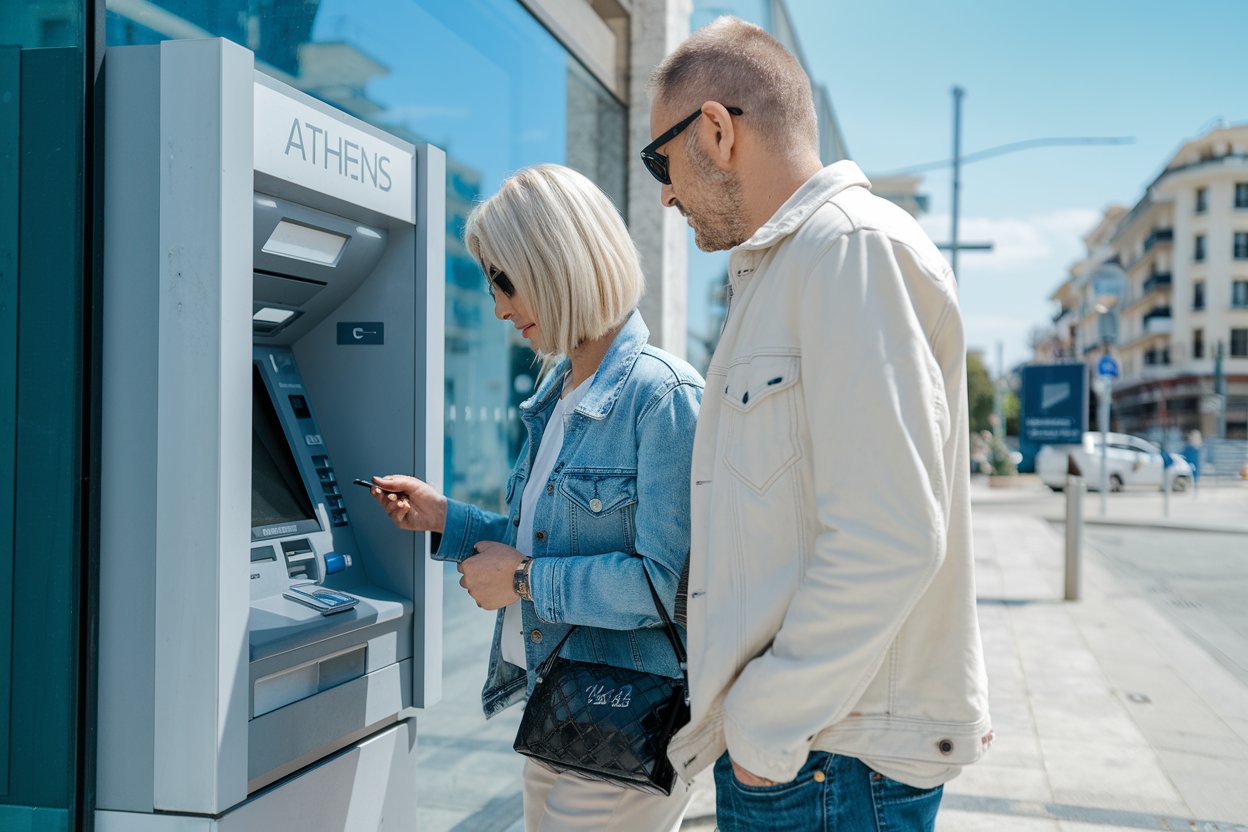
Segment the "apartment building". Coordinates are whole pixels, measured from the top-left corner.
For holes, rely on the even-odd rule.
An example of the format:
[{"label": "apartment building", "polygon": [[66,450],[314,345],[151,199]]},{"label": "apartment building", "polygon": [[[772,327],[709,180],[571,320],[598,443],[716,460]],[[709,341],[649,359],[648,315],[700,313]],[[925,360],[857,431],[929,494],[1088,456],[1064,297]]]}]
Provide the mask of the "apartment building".
[{"label": "apartment building", "polygon": [[[1051,296],[1059,305],[1053,337],[1037,342],[1037,359],[1079,356],[1090,362],[1099,357],[1107,340],[1119,359],[1122,373],[1113,393],[1114,425],[1122,431],[1161,438],[1197,429],[1210,436],[1248,439],[1248,124],[1216,128],[1180,147],[1130,211],[1111,208],[1088,236],[1089,256]],[[1120,290],[1114,293],[1107,275],[1120,274]]]},{"label": "apartment building", "polygon": [[1106,209],[1097,225],[1084,236],[1085,257],[1071,266],[1067,277],[1049,297],[1059,305],[1049,328],[1033,337],[1034,360],[1039,363],[1095,358],[1100,356],[1099,348],[1107,339],[1114,340],[1117,332],[1117,304],[1122,294],[1125,278],[1110,241],[1128,211],[1124,206],[1114,205]]}]

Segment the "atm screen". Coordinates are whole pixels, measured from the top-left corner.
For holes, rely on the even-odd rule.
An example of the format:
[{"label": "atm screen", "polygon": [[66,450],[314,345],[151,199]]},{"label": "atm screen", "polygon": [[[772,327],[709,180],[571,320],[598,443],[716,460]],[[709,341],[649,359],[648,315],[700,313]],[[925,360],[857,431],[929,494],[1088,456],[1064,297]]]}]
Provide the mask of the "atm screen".
[{"label": "atm screen", "polygon": [[252,528],[314,520],[315,513],[278,416],[258,367],[253,366],[253,402],[252,491]]}]

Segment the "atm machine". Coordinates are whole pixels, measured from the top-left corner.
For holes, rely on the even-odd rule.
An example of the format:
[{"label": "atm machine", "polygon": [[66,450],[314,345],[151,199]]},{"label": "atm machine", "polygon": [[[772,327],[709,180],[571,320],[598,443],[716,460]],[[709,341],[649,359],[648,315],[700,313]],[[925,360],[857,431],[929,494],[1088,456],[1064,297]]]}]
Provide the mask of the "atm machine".
[{"label": "atm machine", "polygon": [[198,40],[109,49],[106,56],[101,540],[96,828],[105,832],[156,830],[298,830],[304,832],[414,829],[418,711],[441,696],[441,565],[429,559],[429,536],[397,530],[356,479],[400,471],[442,483],[445,155],[435,147],[409,144],[255,71],[252,53],[226,40]]}]

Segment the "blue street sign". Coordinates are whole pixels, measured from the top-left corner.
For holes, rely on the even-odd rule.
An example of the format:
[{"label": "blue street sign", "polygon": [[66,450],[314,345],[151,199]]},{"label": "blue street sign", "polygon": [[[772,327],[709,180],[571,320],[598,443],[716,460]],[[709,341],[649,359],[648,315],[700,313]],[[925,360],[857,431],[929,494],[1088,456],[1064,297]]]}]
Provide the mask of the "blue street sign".
[{"label": "blue street sign", "polygon": [[1097,374],[1102,377],[1117,378],[1119,375],[1119,364],[1111,355],[1103,355],[1099,361],[1097,367]]},{"label": "blue street sign", "polygon": [[1081,442],[1087,426],[1088,402],[1087,366],[1082,363],[1057,364],[1025,366],[1022,370],[1020,429],[1021,441],[1039,444],[1076,444]]}]

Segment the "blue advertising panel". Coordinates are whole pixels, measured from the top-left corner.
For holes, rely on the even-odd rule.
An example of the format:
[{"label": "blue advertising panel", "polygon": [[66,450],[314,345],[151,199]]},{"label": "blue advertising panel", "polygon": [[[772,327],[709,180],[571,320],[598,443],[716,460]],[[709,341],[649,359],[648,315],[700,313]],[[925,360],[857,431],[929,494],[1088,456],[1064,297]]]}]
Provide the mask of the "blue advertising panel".
[{"label": "blue advertising panel", "polygon": [[1020,428],[1021,441],[1039,444],[1071,444],[1080,442],[1087,427],[1088,400],[1087,367],[1083,362],[1027,366],[1022,369]]}]

